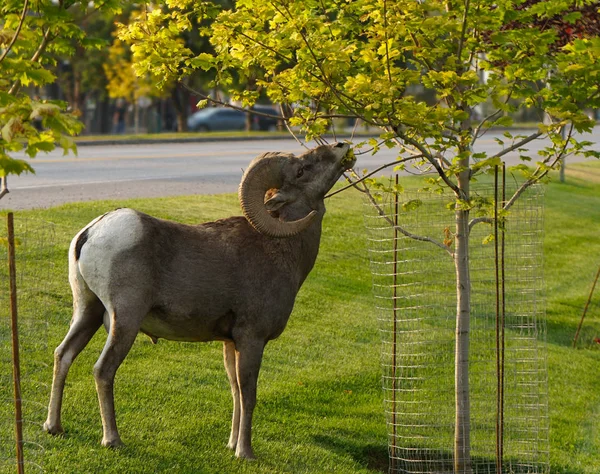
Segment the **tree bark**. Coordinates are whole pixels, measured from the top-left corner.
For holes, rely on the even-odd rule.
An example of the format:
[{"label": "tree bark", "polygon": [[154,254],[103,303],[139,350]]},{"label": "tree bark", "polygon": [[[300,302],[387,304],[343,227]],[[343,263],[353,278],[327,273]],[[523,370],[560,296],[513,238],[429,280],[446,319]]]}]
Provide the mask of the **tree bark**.
[{"label": "tree bark", "polygon": [[187,109],[189,98],[189,94],[184,90],[179,87],[175,87],[172,91],[171,96],[176,113],[177,127],[177,132],[183,132],[187,131],[187,118],[188,116]]},{"label": "tree bark", "polygon": [[[454,260],[456,273],[457,293],[457,304],[455,346],[455,428],[454,451],[454,474],[471,474],[472,470],[470,450],[470,405],[469,382],[469,351],[471,296],[471,288],[469,262],[469,209],[456,209],[455,214],[455,255]],[[469,194],[469,173],[468,166],[460,166],[467,170],[460,173],[458,179],[458,185],[462,195],[461,199],[468,200]]]},{"label": "tree bark", "polygon": [[[245,130],[247,133],[255,129],[258,130],[259,128],[258,119],[254,120],[256,116],[250,113],[246,113]],[[253,73],[249,77],[245,88],[249,91],[254,91],[257,89],[256,80]]]}]

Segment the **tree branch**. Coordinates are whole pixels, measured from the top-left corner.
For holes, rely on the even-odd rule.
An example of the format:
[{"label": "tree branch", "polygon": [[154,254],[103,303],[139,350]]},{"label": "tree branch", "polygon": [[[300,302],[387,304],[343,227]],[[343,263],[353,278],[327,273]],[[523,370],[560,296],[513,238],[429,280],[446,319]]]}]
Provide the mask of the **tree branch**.
[{"label": "tree branch", "polygon": [[537,132],[525,138],[519,142],[514,144],[509,147],[502,150],[496,154],[490,158],[497,158],[502,156],[514,150],[519,148],[543,135],[543,132]]},{"label": "tree branch", "polygon": [[466,32],[467,26],[468,14],[470,6],[470,0],[465,0],[464,12],[463,14],[461,34],[457,50],[457,60],[458,64],[462,64],[461,58],[463,46],[465,39]]},{"label": "tree branch", "polygon": [[500,108],[494,112],[486,117],[478,124],[473,133],[473,138],[471,142],[471,147],[473,147],[475,143],[479,138],[485,134],[485,132],[484,131],[480,137],[479,133],[484,124],[488,121],[492,120],[497,115],[503,112]]},{"label": "tree branch", "polygon": [[[367,122],[379,127],[382,126],[370,120],[367,120],[357,112],[355,108],[349,105],[344,99],[361,108],[365,108],[365,104],[346,94],[335,87],[328,78],[322,66],[322,61],[319,60],[316,55],[306,36],[305,32],[301,29],[297,29],[297,30],[314,61],[315,65],[320,72],[321,76],[315,74],[308,70],[309,74],[326,85],[336,98],[340,104],[351,111],[356,117],[360,117]],[[293,16],[285,3],[283,6],[287,12],[290,20]],[[285,17],[282,11],[271,1],[271,4],[281,15]]]},{"label": "tree branch", "polygon": [[[309,148],[308,146],[299,139],[291,128],[288,122],[288,120],[284,119],[283,120],[283,122],[288,132],[296,141],[300,145],[308,150]],[[283,118],[284,116],[285,116],[283,106],[282,104],[279,104],[280,111]]]},{"label": "tree branch", "polygon": [[[405,151],[414,155],[422,155],[419,151],[408,148],[406,143],[402,143],[399,137],[397,136],[392,138],[393,141]],[[396,133],[394,129],[390,127],[386,127],[386,131]]]},{"label": "tree branch", "polygon": [[[288,119],[283,114],[283,110],[281,116],[279,115],[271,114],[237,106],[208,96],[197,90],[192,88],[181,80],[177,83],[183,88],[192,94],[212,103],[244,112],[257,116],[259,116],[281,120],[287,123]],[[355,115],[335,114],[322,114],[314,118],[355,118]]]},{"label": "tree branch", "polygon": [[0,57],[0,62],[2,62],[5,58],[14,45],[19,35],[21,28],[24,23],[27,12],[29,0],[24,0],[23,10],[21,14],[17,28],[10,42]]},{"label": "tree branch", "polygon": [[397,230],[405,236],[414,240],[431,243],[436,246],[445,251],[452,257],[454,257],[454,253],[450,249],[449,247],[438,241],[434,239],[424,236],[417,235],[410,232],[405,229],[401,226],[395,225],[393,219],[390,218],[376,201],[370,192],[367,186],[363,184],[363,190],[360,190],[365,193],[371,203],[376,209],[379,215],[383,218],[389,223],[391,227]]},{"label": "tree branch", "polygon": [[1,185],[0,188],[0,199],[5,195],[9,193],[9,191],[7,185],[7,177],[5,176],[0,178]]},{"label": "tree branch", "polygon": [[[50,28],[48,27],[44,33],[42,40],[40,44],[30,60],[32,62],[38,62],[40,59],[42,54],[50,41]],[[10,89],[8,93],[12,96],[18,92],[21,82],[18,78],[13,84]]]},{"label": "tree branch", "polygon": [[468,227],[469,231],[470,234],[470,232],[474,226],[480,223],[489,223],[489,224],[493,223],[493,218],[489,217],[479,217],[471,220]]},{"label": "tree branch", "polygon": [[502,210],[508,210],[528,187],[538,182],[549,173],[564,155],[566,150],[567,145],[572,135],[573,129],[572,123],[571,125],[561,151],[556,156],[551,163],[552,158],[550,156],[541,163],[544,165],[551,162],[550,166],[546,166],[544,171],[540,173],[542,167],[538,166],[533,172],[531,177],[524,182],[504,205]]},{"label": "tree branch", "polygon": [[[544,164],[550,163],[541,174],[540,172],[543,167],[539,166],[534,170],[531,177],[524,182],[515,192],[511,198],[506,202],[502,208],[503,211],[508,211],[522,194],[527,189],[532,185],[540,181],[543,177],[547,175],[550,170],[553,169],[558,162],[564,155],[568,142],[572,135],[573,125],[571,125],[566,140],[561,149],[554,158],[554,161],[550,156],[541,163]],[[469,232],[476,225],[480,223],[492,223],[493,219],[489,217],[480,217],[472,219],[469,223]],[[532,135],[526,139],[532,140],[533,135]],[[533,134],[538,136],[541,134]],[[519,144],[517,144],[518,149]]]},{"label": "tree branch", "polygon": [[357,181],[353,181],[348,185],[336,191],[325,196],[325,198],[331,197],[351,187],[356,187],[360,183],[382,170],[392,166],[412,160],[420,158],[422,156],[414,156],[406,157],[402,159],[398,160],[383,165],[371,172],[367,174],[358,180]]},{"label": "tree branch", "polygon": [[34,54],[31,59],[32,62],[38,62],[39,59],[41,55],[45,49],[47,45],[50,40],[50,28],[48,27],[44,34],[42,41]]},{"label": "tree branch", "polygon": [[178,83],[181,87],[192,94],[215,104],[234,109],[240,111],[252,114],[253,115],[282,120],[287,121],[287,119],[283,116],[276,115],[249,109],[248,109],[224,102],[218,99],[215,99],[200,92],[192,88],[180,79]]},{"label": "tree branch", "polygon": [[270,51],[279,57],[287,62],[288,62],[293,64],[297,62],[292,57],[288,57],[284,55],[275,49],[260,41],[256,39],[251,37],[242,31],[237,30],[236,33],[242,36],[264,48]]},{"label": "tree branch", "polygon": [[[389,46],[388,44],[389,40],[388,35],[388,30],[387,7],[387,0],[384,0],[383,5],[384,24],[385,38],[386,63],[387,74],[390,85],[391,87],[393,84],[390,62],[389,50]],[[391,101],[392,111],[392,116],[395,117],[396,113],[395,105],[395,101],[393,100]],[[388,120],[389,122],[389,115]]]},{"label": "tree branch", "polygon": [[[303,31],[297,31],[301,36],[311,55],[315,61],[315,64],[321,73],[323,77],[320,76],[314,73],[309,69],[305,70],[309,75],[327,85],[342,105],[353,111],[354,116],[358,117],[359,115],[356,111],[341,99],[338,94],[353,102],[360,107],[364,107],[364,104],[342,93],[335,88],[327,78],[315,54],[307,40]],[[279,57],[290,63],[295,64],[296,62],[293,58],[285,56],[275,49],[241,31],[237,31],[235,32],[251,41],[270,51]],[[276,5],[271,2],[271,4],[281,15],[285,17],[284,13]],[[361,117],[362,119],[375,126],[380,126],[379,124],[365,119]],[[289,17],[293,16],[286,7]]]},{"label": "tree branch", "polygon": [[457,185],[450,180],[433,155],[427,151],[423,145],[403,134],[398,128],[394,128],[394,132],[404,141],[410,144],[421,152],[424,158],[427,159],[436,170],[438,174],[449,188],[458,196],[461,196],[461,193]]}]

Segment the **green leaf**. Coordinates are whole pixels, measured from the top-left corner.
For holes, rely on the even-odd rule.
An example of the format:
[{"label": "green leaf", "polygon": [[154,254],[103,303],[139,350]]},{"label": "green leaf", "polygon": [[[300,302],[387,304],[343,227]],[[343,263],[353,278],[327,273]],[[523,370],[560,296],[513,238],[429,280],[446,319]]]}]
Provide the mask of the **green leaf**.
[{"label": "green leaf", "polygon": [[76,156],[77,154],[77,147],[75,141],[70,137],[66,135],[61,135],[59,142],[60,147],[63,148],[63,155],[67,155],[69,151],[72,151]]},{"label": "green leaf", "polygon": [[492,168],[496,166],[500,166],[502,165],[502,161],[500,157],[491,157],[477,162],[472,165],[471,169],[475,171],[482,169],[488,168]]},{"label": "green leaf", "polygon": [[482,243],[484,245],[490,244],[490,243],[494,242],[495,238],[494,234],[488,234],[487,236],[483,238]]},{"label": "green leaf", "polygon": [[512,117],[508,116],[503,116],[494,121],[494,125],[497,126],[512,126],[514,121]]},{"label": "green leaf", "polygon": [[197,56],[186,61],[188,65],[195,69],[201,68],[202,70],[207,71],[215,66],[215,62],[214,57],[210,54],[206,53],[202,53]]},{"label": "green leaf", "polygon": [[11,142],[16,131],[21,128],[22,124],[20,118],[17,116],[12,116],[8,121],[1,129],[1,136],[5,142]]},{"label": "green leaf", "polygon": [[26,160],[14,159],[7,156],[0,156],[0,176],[4,177],[11,174],[19,175],[25,172],[35,173],[30,164]]},{"label": "green leaf", "polygon": [[420,207],[423,203],[422,200],[418,199],[412,199],[407,201],[406,201],[401,204],[401,207],[403,211],[407,212],[415,210]]}]

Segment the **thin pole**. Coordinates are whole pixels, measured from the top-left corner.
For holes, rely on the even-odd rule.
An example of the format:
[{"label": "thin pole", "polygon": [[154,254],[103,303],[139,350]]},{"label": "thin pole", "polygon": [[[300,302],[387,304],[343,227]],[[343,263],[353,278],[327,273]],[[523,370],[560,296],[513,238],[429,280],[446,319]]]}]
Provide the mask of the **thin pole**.
[{"label": "thin pole", "polygon": [[17,469],[18,474],[24,474],[23,435],[22,426],[23,422],[22,415],[22,401],[21,396],[19,346],[18,334],[16,269],[13,213],[8,213],[7,219],[8,235],[8,262],[9,266],[10,298],[11,324],[12,344],[13,380],[15,411],[15,435],[16,447]]},{"label": "thin pole", "polygon": [[398,190],[399,178],[397,173],[395,177],[394,202],[394,223],[393,262],[393,326],[392,331],[393,335],[392,350],[392,425],[393,441],[391,463],[391,471],[395,473],[396,467],[396,445],[397,437],[396,414],[396,391],[397,379],[396,375],[397,357],[397,275],[398,257],[397,246],[398,230],[397,232],[399,208]]},{"label": "thin pole", "polygon": [[594,280],[590,293],[588,298],[579,324],[574,338],[573,344],[573,348],[576,347],[582,325],[594,292],[597,282],[600,276],[600,266]]},{"label": "thin pole", "polygon": [[[500,460],[502,463],[504,447],[504,389],[505,385],[504,381],[505,377],[505,323],[506,309],[505,270],[505,242],[506,228],[504,227],[500,229],[501,243],[501,318],[500,322],[501,330],[501,334],[500,373],[500,424],[500,428],[499,432],[500,436]],[[504,162],[502,165],[502,200],[501,204],[503,209],[506,203],[506,166]]]},{"label": "thin pole", "polygon": [[499,195],[498,188],[498,178],[499,170],[497,164],[494,168],[494,261],[495,275],[496,319],[496,366],[497,386],[496,409],[496,474],[502,474],[501,425],[501,379],[500,346],[501,342],[500,329],[500,299],[500,271],[499,248],[498,215],[498,199]]},{"label": "thin pole", "polygon": [[[505,360],[505,234],[504,229],[499,229],[498,221],[499,175],[499,167],[495,165],[494,180],[494,221],[495,263],[496,309],[496,357],[497,391],[496,436],[496,474],[502,474],[503,449],[504,439],[504,382]],[[506,200],[506,185],[505,164],[502,168],[502,208]]]}]

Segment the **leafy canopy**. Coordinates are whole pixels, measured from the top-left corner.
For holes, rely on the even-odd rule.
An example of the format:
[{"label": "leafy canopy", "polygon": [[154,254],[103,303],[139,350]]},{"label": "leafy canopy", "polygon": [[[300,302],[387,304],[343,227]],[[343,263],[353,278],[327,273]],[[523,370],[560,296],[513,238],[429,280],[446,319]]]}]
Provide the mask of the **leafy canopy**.
[{"label": "leafy canopy", "polygon": [[34,172],[28,161],[12,158],[12,153],[24,151],[31,159],[41,151],[52,151],[58,144],[66,153],[70,150],[75,151],[75,145],[70,137],[80,132],[83,126],[75,115],[68,112],[68,104],[62,101],[40,99],[36,94],[36,90],[57,81],[55,72],[61,61],[74,54],[76,47],[96,49],[101,47],[103,43],[92,38],[88,38],[75,20],[97,10],[119,12],[119,0],[106,0],[99,4],[75,1],[29,0],[5,0],[0,7],[0,177],[5,178],[10,174],[20,174],[25,171]]},{"label": "leafy canopy", "polygon": [[[526,153],[526,144],[538,137],[549,136],[551,144],[538,152],[536,168],[519,167],[531,182],[541,179],[564,156],[575,151],[598,156],[589,143],[577,141],[572,132],[590,131],[594,124],[582,108],[600,108],[600,38],[585,20],[597,14],[597,2],[486,0],[458,2],[447,1],[325,0],[238,0],[235,9],[222,11],[207,32],[216,52],[196,54],[173,43],[181,30],[186,30],[190,17],[205,17],[216,14],[213,5],[185,0],[168,0],[166,9],[155,8],[147,18],[120,31],[122,39],[132,42],[140,53],[138,72],[179,80],[199,68],[215,72],[215,85],[246,105],[252,104],[263,90],[274,103],[294,105],[291,125],[300,126],[309,139],[324,134],[336,117],[357,117],[382,130],[378,138],[371,141],[375,151],[382,145],[397,146],[401,157],[416,155],[415,161],[434,167],[439,174],[438,183],[452,188],[459,198],[468,199],[468,193],[456,178],[468,168],[470,177],[490,170],[508,152],[517,151],[526,162],[533,158]],[[527,136],[506,135],[506,140],[500,140],[497,154],[475,153],[472,146],[489,127],[511,125],[513,114],[522,108],[538,111],[538,131]],[[259,71],[258,90],[235,91],[234,75]],[[569,132],[561,136],[561,127],[567,126]]]}]

